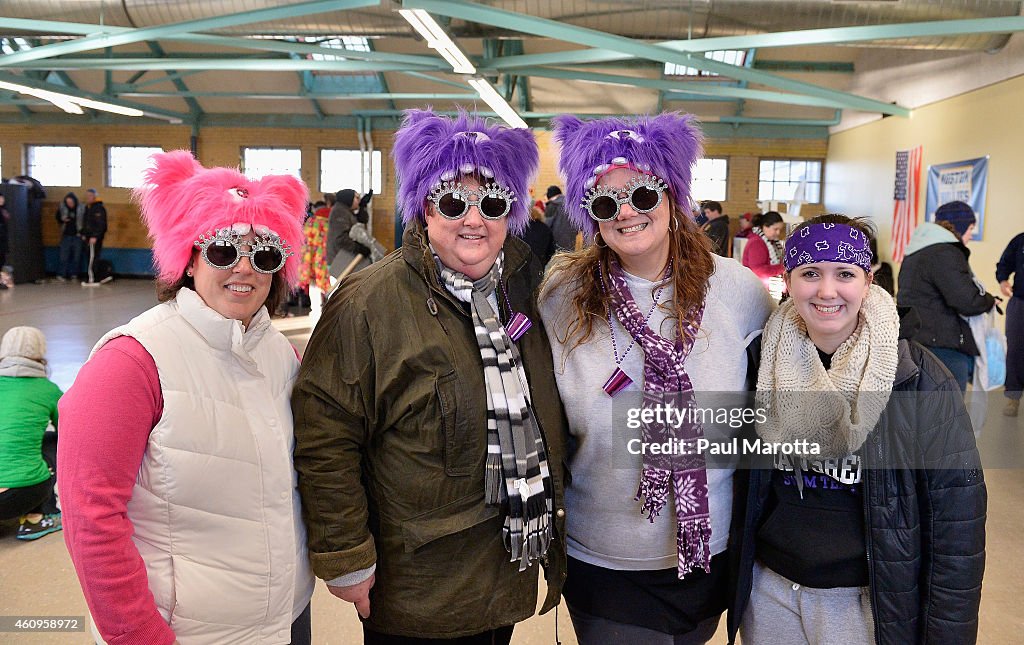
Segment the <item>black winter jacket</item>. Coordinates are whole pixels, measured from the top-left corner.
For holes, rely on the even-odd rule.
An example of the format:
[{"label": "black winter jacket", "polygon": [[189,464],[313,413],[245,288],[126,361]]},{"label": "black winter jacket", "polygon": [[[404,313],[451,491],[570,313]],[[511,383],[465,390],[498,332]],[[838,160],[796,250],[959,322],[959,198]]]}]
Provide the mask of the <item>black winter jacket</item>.
[{"label": "black winter jacket", "polygon": [[897,302],[901,306],[915,309],[921,321],[921,327],[912,339],[926,346],[952,349],[971,356],[979,356],[979,351],[968,322],[961,317],[981,314],[990,311],[995,301],[991,294],[979,292],[968,263],[969,251],[961,242],[933,244],[905,257],[898,278]]},{"label": "black winter jacket", "polygon": [[[899,342],[899,361],[891,399],[883,415],[861,449],[868,571],[876,644],[970,644],[976,642],[982,579],[985,565],[985,530],[987,493],[971,424],[957,385],[936,357],[917,343],[904,339]],[[751,592],[757,530],[767,518],[765,505],[770,493],[771,469],[737,470],[730,544],[735,588],[728,619],[729,641],[733,643]]]}]

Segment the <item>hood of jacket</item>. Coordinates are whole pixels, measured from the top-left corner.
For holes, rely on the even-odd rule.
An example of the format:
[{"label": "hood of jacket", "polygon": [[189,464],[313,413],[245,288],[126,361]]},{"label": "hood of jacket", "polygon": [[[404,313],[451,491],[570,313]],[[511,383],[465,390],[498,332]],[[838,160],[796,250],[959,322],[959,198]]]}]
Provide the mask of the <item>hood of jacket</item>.
[{"label": "hood of jacket", "polygon": [[937,244],[950,243],[961,243],[952,232],[945,228],[931,222],[924,222],[915,229],[909,242],[906,248],[905,255],[909,256],[923,249]]}]

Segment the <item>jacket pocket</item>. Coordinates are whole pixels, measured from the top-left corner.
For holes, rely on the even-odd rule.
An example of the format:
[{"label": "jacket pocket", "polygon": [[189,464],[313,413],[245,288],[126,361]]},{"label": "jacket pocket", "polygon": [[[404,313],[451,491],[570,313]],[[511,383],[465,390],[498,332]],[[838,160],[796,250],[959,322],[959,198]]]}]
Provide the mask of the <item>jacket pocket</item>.
[{"label": "jacket pocket", "polygon": [[445,473],[450,476],[468,476],[475,472],[479,464],[480,450],[483,446],[477,444],[486,437],[486,431],[484,427],[473,428],[464,409],[460,411],[459,399],[461,386],[456,373],[453,371],[435,381],[435,388],[441,410],[441,421],[444,438],[444,453]]},{"label": "jacket pocket", "polygon": [[405,552],[410,553],[440,538],[456,534],[492,519],[498,516],[498,506],[485,506],[482,494],[474,493],[426,513],[411,518],[402,522],[402,529]]}]

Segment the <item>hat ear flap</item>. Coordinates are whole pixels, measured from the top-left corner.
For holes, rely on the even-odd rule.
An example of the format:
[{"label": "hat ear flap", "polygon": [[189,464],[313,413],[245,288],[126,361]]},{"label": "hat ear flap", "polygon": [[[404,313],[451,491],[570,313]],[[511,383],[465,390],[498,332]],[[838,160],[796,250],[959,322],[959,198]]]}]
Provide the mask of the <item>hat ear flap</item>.
[{"label": "hat ear flap", "polygon": [[294,176],[288,175],[267,175],[258,182],[263,192],[272,194],[275,200],[279,200],[284,205],[286,214],[305,213],[307,201],[307,191],[304,183]]},{"label": "hat ear flap", "polygon": [[584,125],[584,121],[573,115],[565,114],[553,118],[550,122],[556,141],[563,145],[579,131]]}]

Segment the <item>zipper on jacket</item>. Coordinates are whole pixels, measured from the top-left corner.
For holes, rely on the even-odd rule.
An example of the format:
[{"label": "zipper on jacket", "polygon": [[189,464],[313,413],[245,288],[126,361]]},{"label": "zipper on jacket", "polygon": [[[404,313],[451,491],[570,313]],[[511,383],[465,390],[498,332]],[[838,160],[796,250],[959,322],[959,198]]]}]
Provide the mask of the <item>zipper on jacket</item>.
[{"label": "zipper on jacket", "polygon": [[872,613],[872,618],[874,630],[874,641],[877,645],[881,643],[879,627],[879,620],[877,610],[878,605],[875,587],[873,583],[875,576],[874,563],[872,555],[870,496],[870,482],[867,453],[862,461],[862,488],[864,508],[866,557],[868,568],[868,590]]}]

